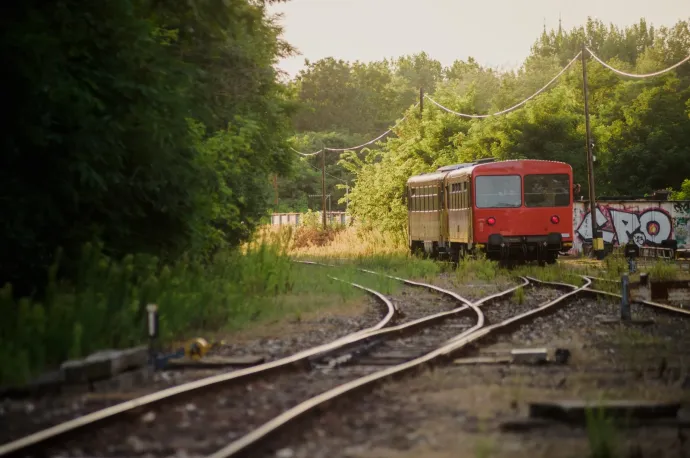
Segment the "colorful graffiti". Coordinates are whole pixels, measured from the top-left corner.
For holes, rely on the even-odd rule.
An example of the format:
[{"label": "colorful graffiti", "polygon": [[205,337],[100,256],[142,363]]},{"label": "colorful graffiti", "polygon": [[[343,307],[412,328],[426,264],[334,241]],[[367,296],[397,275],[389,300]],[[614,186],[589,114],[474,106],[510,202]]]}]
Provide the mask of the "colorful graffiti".
[{"label": "colorful graffiti", "polygon": [[[670,214],[665,210],[659,207],[648,208],[641,210],[633,210],[604,206],[598,206],[596,210],[596,222],[601,229],[604,242],[616,245],[625,245],[631,240],[639,246],[658,246],[669,240],[673,240],[674,221]],[[576,228],[576,233],[584,241],[588,242],[592,241],[592,222],[591,211],[583,215],[580,225]]]},{"label": "colorful graffiti", "polygon": [[678,202],[673,204],[673,209],[675,216],[674,228],[675,238],[679,246],[686,246],[690,241],[690,202]]}]

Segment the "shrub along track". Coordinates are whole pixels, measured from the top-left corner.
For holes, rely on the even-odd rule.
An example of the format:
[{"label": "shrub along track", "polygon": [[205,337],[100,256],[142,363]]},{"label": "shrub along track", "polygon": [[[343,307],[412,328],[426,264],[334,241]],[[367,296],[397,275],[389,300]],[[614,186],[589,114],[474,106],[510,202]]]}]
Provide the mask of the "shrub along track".
[{"label": "shrub along track", "polygon": [[[452,328],[452,320],[467,321],[460,315],[470,310],[477,312],[479,317],[478,325],[482,326],[482,317],[476,306],[455,294],[432,286],[427,287],[450,296],[461,304],[453,309],[409,321],[394,327],[384,328],[394,315],[394,307],[386,297],[375,291],[353,284],[368,291],[387,305],[388,314],[375,326],[286,358],[250,368],[217,375],[134,399],[63,423],[0,446],[0,456],[42,449],[51,442],[64,439],[70,454],[79,454],[94,447],[97,455],[140,453],[145,450],[165,454],[186,444],[171,444],[169,431],[173,428],[192,441],[192,448],[212,451],[239,433],[223,423],[226,418],[238,418],[251,425],[249,420],[256,411],[251,404],[268,398],[272,400],[270,407],[261,409],[263,419],[269,418],[294,401],[314,394],[347,378],[358,377],[358,369],[347,368],[324,378],[324,383],[316,382],[304,370],[326,360],[328,356],[345,348],[358,348],[380,342],[382,337],[393,338],[445,322],[454,330],[445,334],[443,338],[457,334],[457,328]],[[131,427],[137,431],[147,425],[152,434],[161,433],[158,442],[148,444],[135,436],[123,436],[123,431],[117,429]],[[211,435],[207,442],[199,438],[197,426],[206,432],[208,423],[202,418],[206,412],[224,433]],[[283,376],[290,380],[285,386],[295,387],[297,392],[290,396],[281,396],[275,388]],[[516,287],[486,298],[482,302],[498,299],[514,291]],[[239,385],[239,393],[234,393],[231,386],[225,393],[225,384]],[[264,396],[246,395],[261,389]],[[102,427],[97,435],[93,435],[96,426]],[[113,424],[108,427],[104,420],[111,420]],[[108,431],[118,431],[109,437]],[[76,443],[84,444],[83,450]],[[200,393],[203,388],[211,389]],[[240,401],[246,401],[240,408]]]}]

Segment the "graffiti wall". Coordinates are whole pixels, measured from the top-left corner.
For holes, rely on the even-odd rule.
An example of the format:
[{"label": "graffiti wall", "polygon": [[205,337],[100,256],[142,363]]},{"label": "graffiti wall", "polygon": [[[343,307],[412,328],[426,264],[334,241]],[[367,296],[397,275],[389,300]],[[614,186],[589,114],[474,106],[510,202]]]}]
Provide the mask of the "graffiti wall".
[{"label": "graffiti wall", "polygon": [[[625,201],[607,202],[603,201],[598,203],[595,215],[597,223],[602,229],[604,242],[616,246],[627,244],[630,239],[639,246],[661,246],[666,240],[676,240],[679,248],[690,248],[690,201]],[[592,237],[592,216],[590,211],[585,212],[585,202],[575,202],[574,209],[574,241],[573,252],[581,252],[583,243],[591,243]]]}]

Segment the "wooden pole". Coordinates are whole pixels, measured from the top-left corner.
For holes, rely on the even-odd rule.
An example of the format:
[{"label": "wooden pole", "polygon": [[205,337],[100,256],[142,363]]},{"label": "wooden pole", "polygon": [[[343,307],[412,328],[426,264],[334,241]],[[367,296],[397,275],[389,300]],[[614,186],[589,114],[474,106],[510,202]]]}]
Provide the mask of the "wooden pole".
[{"label": "wooden pole", "polygon": [[593,158],[589,110],[587,70],[587,60],[586,56],[587,50],[583,43],[581,56],[583,71],[583,82],[584,104],[586,131],[587,165],[590,209],[592,233],[592,245],[593,251],[597,258],[603,258],[603,239],[597,223],[596,214],[595,186],[594,181]]}]

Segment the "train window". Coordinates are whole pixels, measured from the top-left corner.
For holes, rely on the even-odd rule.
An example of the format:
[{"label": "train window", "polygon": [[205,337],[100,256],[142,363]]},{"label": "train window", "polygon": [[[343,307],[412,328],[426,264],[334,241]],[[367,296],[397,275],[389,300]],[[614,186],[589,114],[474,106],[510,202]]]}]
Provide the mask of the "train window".
[{"label": "train window", "polygon": [[535,174],[533,175],[525,175],[524,180],[525,207],[562,207],[570,205],[570,190],[571,188],[568,174]]},{"label": "train window", "polygon": [[480,176],[476,178],[475,187],[475,192],[476,206],[479,208],[511,208],[520,207],[522,202],[521,195],[521,180],[519,175],[502,175],[500,176]]}]

